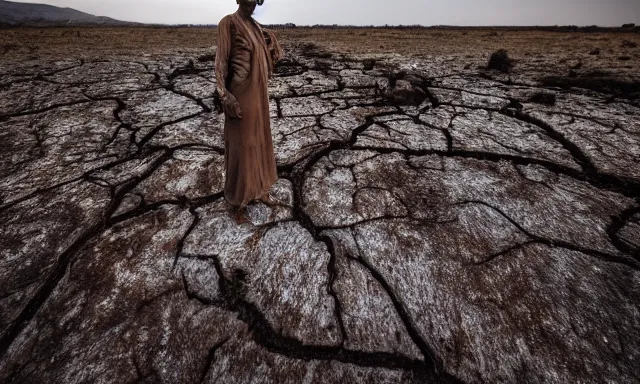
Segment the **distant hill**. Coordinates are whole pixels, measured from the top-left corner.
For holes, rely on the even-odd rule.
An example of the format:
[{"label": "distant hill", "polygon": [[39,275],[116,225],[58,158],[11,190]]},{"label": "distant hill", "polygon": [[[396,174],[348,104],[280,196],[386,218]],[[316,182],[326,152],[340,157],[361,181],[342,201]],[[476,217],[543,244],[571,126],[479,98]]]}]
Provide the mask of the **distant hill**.
[{"label": "distant hill", "polygon": [[0,0],[0,24],[11,25],[36,26],[80,25],[134,25],[138,23],[125,22],[102,16],[96,16],[73,9],[69,8],[63,8],[50,5],[40,4],[23,3]]}]

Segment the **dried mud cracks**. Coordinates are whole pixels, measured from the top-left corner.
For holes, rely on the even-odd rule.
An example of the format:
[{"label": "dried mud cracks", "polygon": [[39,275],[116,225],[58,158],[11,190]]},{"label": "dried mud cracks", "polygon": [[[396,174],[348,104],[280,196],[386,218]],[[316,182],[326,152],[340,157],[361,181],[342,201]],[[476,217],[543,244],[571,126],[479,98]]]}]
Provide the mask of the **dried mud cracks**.
[{"label": "dried mud cracks", "polygon": [[[636,102],[583,91],[543,90],[558,94],[554,107],[525,102],[539,90],[533,81],[506,82],[435,60],[420,62],[398,57],[320,59],[291,50],[271,84],[272,129],[280,176],[272,191],[280,203],[270,207],[255,203],[249,207],[252,223],[238,226],[228,216],[222,195],[223,169],[222,118],[215,103],[212,64],[206,57],[148,56],[131,60],[48,62],[15,73],[4,67],[0,82],[0,382],[56,382],[277,383],[586,382],[632,383],[640,380],[640,112]],[[408,97],[420,105],[402,105]]]}]

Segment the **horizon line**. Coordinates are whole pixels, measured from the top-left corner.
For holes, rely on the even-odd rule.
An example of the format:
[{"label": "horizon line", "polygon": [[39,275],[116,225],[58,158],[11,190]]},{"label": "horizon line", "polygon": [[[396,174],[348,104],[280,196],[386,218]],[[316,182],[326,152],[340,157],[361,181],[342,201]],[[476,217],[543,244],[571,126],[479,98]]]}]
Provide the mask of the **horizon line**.
[{"label": "horizon line", "polygon": [[[299,24],[289,22],[285,23],[261,23],[261,25],[287,26],[291,26],[295,28],[300,27],[345,27],[366,28],[373,27],[382,28],[405,27],[436,28],[506,28],[576,28],[623,28],[627,29],[640,28],[640,26],[633,23],[627,23],[619,25],[609,25],[587,24],[580,25],[574,24],[543,24],[527,25],[505,24],[479,25],[465,25],[443,24],[428,25],[422,24],[369,24],[365,25],[345,24]],[[123,23],[136,24],[142,26],[200,26],[215,27],[219,24],[213,23],[150,23],[126,21],[117,20]]]}]

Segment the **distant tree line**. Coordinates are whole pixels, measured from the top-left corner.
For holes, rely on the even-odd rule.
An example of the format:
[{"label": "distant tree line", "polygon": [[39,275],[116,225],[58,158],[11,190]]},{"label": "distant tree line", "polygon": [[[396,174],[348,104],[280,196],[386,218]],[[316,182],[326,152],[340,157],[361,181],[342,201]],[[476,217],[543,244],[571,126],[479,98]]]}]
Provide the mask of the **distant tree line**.
[{"label": "distant tree line", "polygon": [[[416,24],[412,25],[386,25],[382,26],[370,25],[363,26],[343,25],[322,25],[318,24],[309,26],[292,26],[296,28],[309,29],[379,29],[402,30],[408,29],[437,30],[449,29],[454,30],[525,30],[561,32],[627,32],[631,31],[640,32],[640,27],[633,24],[625,24],[621,27],[603,27],[595,25],[589,26],[577,26],[573,25],[561,26],[556,25],[554,26],[461,26],[443,25],[425,26]],[[265,27],[281,27],[281,25],[265,25]]]},{"label": "distant tree line", "polygon": [[[265,28],[278,29],[364,29],[417,30],[497,30],[539,31],[562,32],[633,32],[640,33],[640,27],[633,23],[624,24],[620,27],[580,26],[571,25],[559,26],[459,26],[444,25],[426,26],[416,24],[412,25],[387,25],[381,26],[371,25],[361,26],[332,24],[334,25],[320,25],[322,24],[300,26],[293,23],[286,23],[284,24],[265,24]],[[146,28],[216,28],[217,24],[177,24],[173,25],[161,24],[148,24],[133,23],[122,25],[93,25],[73,24],[74,27],[108,27],[118,28],[123,26],[137,28],[137,27]],[[64,24],[38,25],[30,25],[26,23],[20,25],[10,24],[0,22],[0,29],[7,29],[23,27],[34,27],[39,28],[54,27],[67,27],[72,25]]]},{"label": "distant tree line", "polygon": [[[589,26],[584,26],[568,25],[560,26],[556,25],[552,26],[461,26],[443,25],[425,26],[417,24],[409,25],[382,25],[384,26],[370,25],[359,26],[351,25],[340,25],[336,24],[330,25],[319,24],[313,25],[305,25],[299,26],[293,23],[288,23],[284,24],[265,24],[265,28],[278,29],[292,29],[296,28],[303,29],[379,29],[402,30],[414,29],[427,30],[441,30],[445,29],[456,30],[500,30],[539,31],[562,32],[640,32],[640,27],[632,23],[623,25],[620,27],[603,27],[595,25]],[[217,24],[181,24],[177,25],[152,25],[153,27],[164,28],[216,28]]]}]

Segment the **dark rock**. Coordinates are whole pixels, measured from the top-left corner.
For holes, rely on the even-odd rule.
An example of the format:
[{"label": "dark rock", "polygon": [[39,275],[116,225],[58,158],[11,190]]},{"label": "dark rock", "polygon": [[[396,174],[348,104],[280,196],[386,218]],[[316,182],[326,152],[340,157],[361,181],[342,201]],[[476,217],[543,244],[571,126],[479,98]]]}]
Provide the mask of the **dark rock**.
[{"label": "dark rock", "polygon": [[599,55],[601,52],[600,48],[596,48],[589,52],[591,53],[588,54],[593,55]]},{"label": "dark rock", "polygon": [[395,82],[395,86],[391,91],[389,97],[392,102],[396,104],[403,105],[420,105],[426,98],[426,93],[421,89],[412,85],[409,81],[403,80],[399,80]]}]

